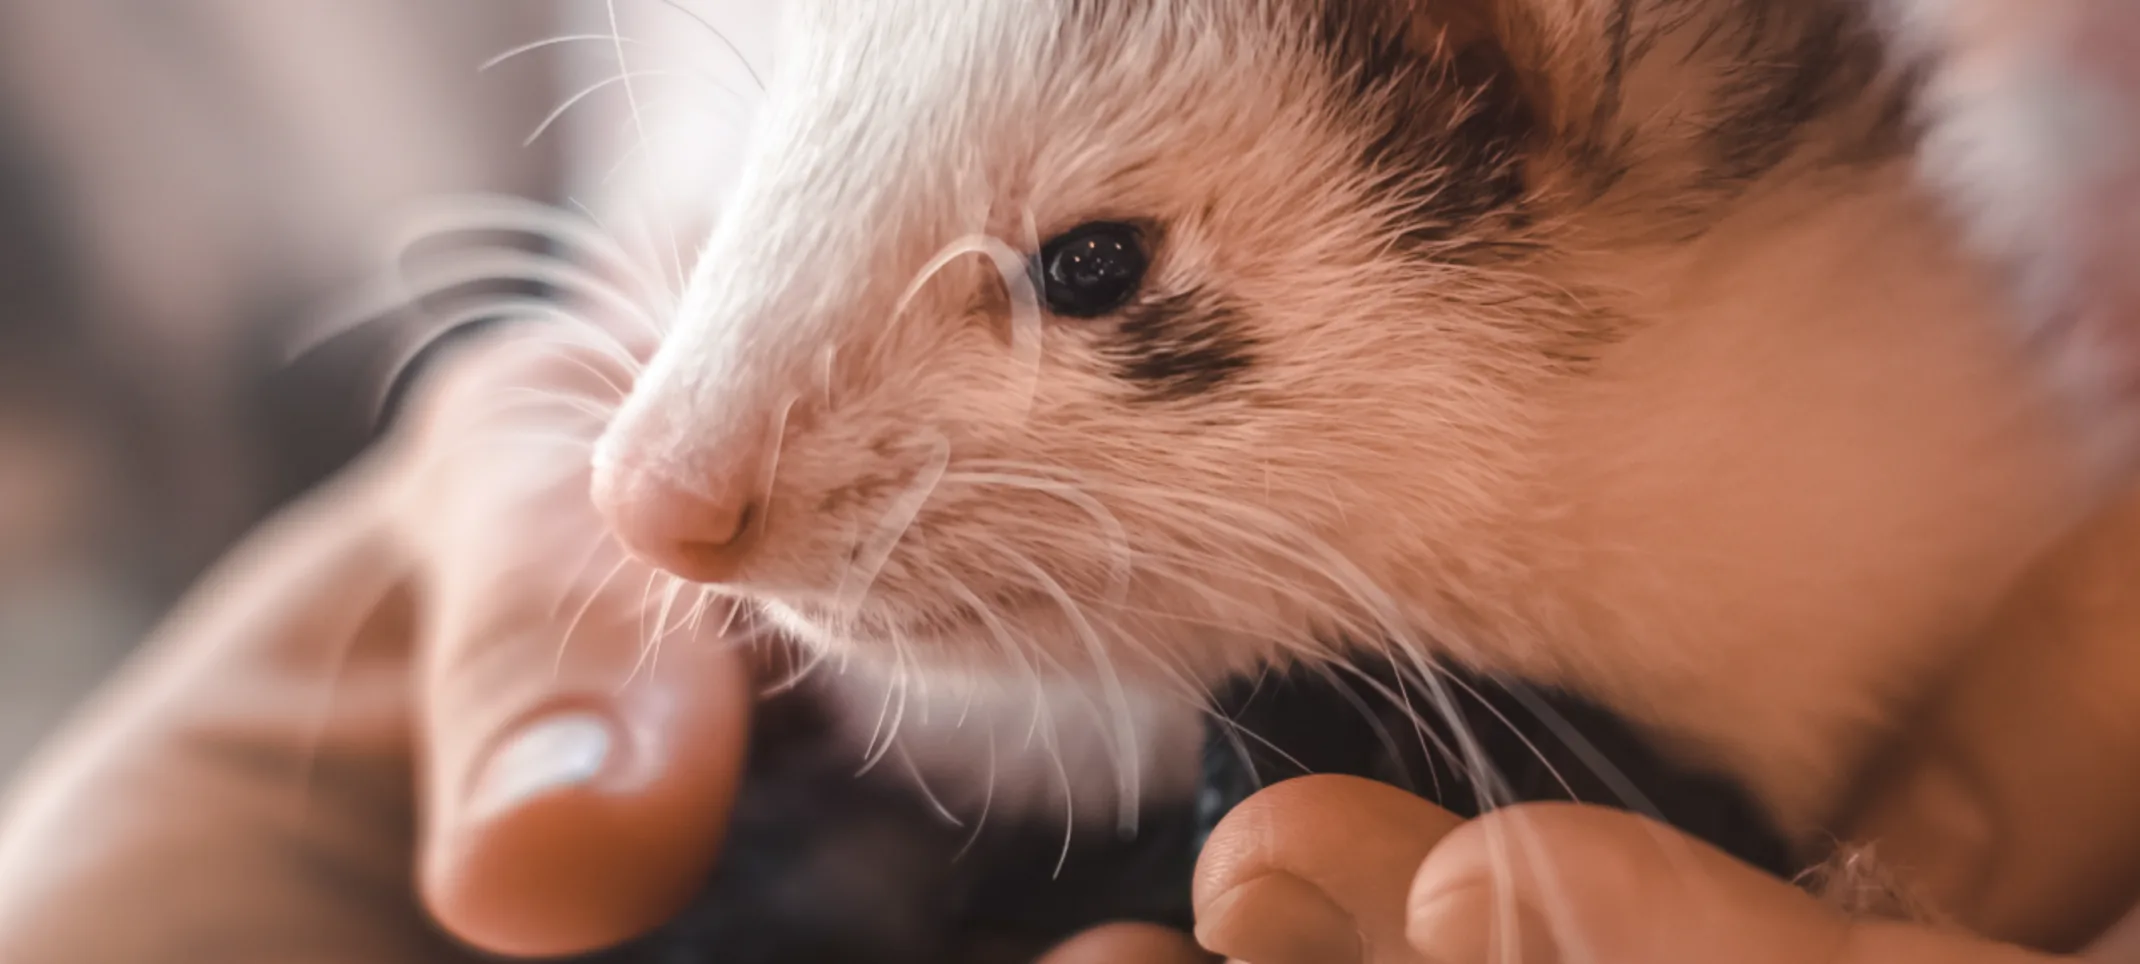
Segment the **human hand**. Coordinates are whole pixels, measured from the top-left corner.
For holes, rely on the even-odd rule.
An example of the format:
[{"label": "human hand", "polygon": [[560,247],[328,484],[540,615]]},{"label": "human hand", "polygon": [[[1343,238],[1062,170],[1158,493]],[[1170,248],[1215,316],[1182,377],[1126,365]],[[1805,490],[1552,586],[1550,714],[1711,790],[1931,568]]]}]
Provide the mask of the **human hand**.
[{"label": "human hand", "polygon": [[[718,637],[722,613],[695,614],[696,594],[671,607],[659,576],[615,550],[587,500],[587,444],[600,427],[599,409],[628,383],[630,362],[587,340],[539,331],[489,339],[451,359],[393,437],[371,458],[258,533],[205,581],[136,661],[24,775],[0,821],[0,959],[15,964],[92,960],[125,964],[196,960],[470,964],[482,952],[557,957],[624,941],[667,919],[703,885],[737,786],[752,696],[750,659]],[[1089,932],[1050,953],[1049,964],[1090,960],[1170,962],[1204,959],[1183,934],[1121,924]]]},{"label": "human hand", "polygon": [[1474,964],[1581,962],[1585,964],[1707,964],[2046,964],[2065,959],[1911,924],[1849,920],[1799,889],[1754,870],[1695,840],[1631,814],[1559,803],[1512,807],[1469,823],[1394,788],[1348,777],[1310,777],[1278,784],[1244,803],[1223,821],[1200,861],[1196,890],[1199,938],[1207,947],[1248,964],[1321,964],[1350,961]]},{"label": "human hand", "polygon": [[24,776],[0,825],[0,960],[141,962],[190,959],[212,947],[214,960],[465,961],[428,919],[485,951],[555,955],[608,943],[653,925],[691,894],[712,859],[745,739],[750,681],[736,651],[711,639],[720,619],[663,640],[658,669],[640,665],[649,575],[611,550],[585,498],[585,421],[559,398],[597,400],[623,369],[616,359],[564,339],[516,334],[454,357],[391,438],[365,462],[258,533],[204,582],[137,660]]}]

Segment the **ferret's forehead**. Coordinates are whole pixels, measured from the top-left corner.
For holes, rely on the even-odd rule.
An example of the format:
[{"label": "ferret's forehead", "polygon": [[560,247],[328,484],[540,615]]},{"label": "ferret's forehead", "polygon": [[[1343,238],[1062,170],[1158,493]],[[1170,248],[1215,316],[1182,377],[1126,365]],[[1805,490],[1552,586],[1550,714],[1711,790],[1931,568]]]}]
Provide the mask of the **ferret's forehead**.
[{"label": "ferret's forehead", "polygon": [[1197,127],[1193,119],[1268,110],[1275,100],[1300,100],[1330,74],[1309,29],[1316,0],[1018,0],[807,0],[791,21],[788,62],[795,68],[777,94],[797,150],[834,150],[851,162],[876,167],[878,176],[983,175],[997,194],[1038,187],[1008,182],[1086,166],[1135,166],[1135,155],[1174,148]]},{"label": "ferret's forehead", "polygon": [[883,3],[876,0],[801,0],[789,9],[797,16],[791,21],[822,38],[856,34],[893,35],[927,35],[941,40],[959,37],[1001,39],[1022,36],[1037,38],[1076,39],[1076,35],[1103,36],[1112,31],[1131,31],[1170,23],[1193,24],[1204,30],[1224,30],[1231,24],[1270,23],[1274,17],[1315,9],[1322,3],[1385,2],[1381,0],[907,0],[901,3]]},{"label": "ferret's forehead", "polygon": [[1223,47],[1238,55],[1267,55],[1330,2],[1360,5],[1360,0],[908,0],[894,4],[871,0],[806,0],[794,9],[789,40],[821,81],[828,71],[895,91],[955,89],[980,102],[995,94],[1013,97],[1049,87],[1088,86],[1123,73],[1162,71],[1175,74],[1204,65],[1196,56]]},{"label": "ferret's forehead", "polygon": [[[1295,169],[1326,118],[1331,72],[1316,39],[1314,12],[1324,2],[1369,10],[1352,0],[801,0],[787,11],[785,39],[753,158],[702,271],[752,277],[751,283],[707,283],[704,297],[801,298],[828,304],[868,302],[854,288],[871,278],[904,278],[946,244],[978,232],[1008,239],[1030,228],[1050,233],[1096,217],[1163,218],[1220,167],[1256,162]],[[785,280],[829,272],[844,280],[838,288]]]}]

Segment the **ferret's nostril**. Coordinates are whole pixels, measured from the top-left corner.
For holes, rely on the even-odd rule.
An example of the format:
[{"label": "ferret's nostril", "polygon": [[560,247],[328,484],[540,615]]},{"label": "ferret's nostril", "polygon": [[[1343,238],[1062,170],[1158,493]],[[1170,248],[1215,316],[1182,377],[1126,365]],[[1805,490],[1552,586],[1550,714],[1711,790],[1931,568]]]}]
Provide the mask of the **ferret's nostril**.
[{"label": "ferret's nostril", "polygon": [[708,538],[683,537],[673,541],[674,558],[666,561],[656,558],[648,561],[686,579],[699,582],[712,583],[727,581],[735,576],[749,552],[749,537],[755,509],[755,503],[744,503],[731,508],[724,508],[704,518],[707,523],[698,534]]},{"label": "ferret's nostril", "polygon": [[727,496],[717,491],[698,491],[679,482],[656,478],[645,472],[624,469],[596,472],[595,498],[620,544],[637,559],[687,580],[704,583],[732,582],[749,556],[759,509],[755,500],[739,492]]}]

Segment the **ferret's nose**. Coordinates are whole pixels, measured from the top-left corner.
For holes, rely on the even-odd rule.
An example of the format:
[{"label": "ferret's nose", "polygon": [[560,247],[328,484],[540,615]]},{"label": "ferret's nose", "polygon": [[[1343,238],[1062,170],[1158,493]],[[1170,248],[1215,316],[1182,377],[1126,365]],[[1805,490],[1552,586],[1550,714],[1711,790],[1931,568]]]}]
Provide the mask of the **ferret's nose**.
[{"label": "ferret's nose", "polygon": [[593,498],[617,539],[629,553],[644,562],[682,578],[703,584],[732,581],[749,555],[758,508],[752,489],[740,479],[677,479],[644,466],[601,460],[594,469]]}]

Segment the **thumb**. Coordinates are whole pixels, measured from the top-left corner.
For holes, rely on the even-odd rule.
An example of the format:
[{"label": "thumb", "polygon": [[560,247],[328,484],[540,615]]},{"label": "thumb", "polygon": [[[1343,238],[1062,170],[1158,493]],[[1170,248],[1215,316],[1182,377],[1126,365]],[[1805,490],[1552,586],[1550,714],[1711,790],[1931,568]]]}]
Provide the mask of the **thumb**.
[{"label": "thumb", "polygon": [[1319,775],[1279,782],[1242,802],[1219,823],[1198,860],[1193,894],[1198,940],[1209,950],[1253,964],[1320,964],[1331,961],[1399,962],[1413,959],[1405,934],[1405,898],[1422,860],[1461,821],[1448,811],[1389,785],[1354,777]]},{"label": "thumb", "polygon": [[719,637],[729,611],[708,612],[709,599],[670,581],[666,594],[654,570],[626,559],[605,532],[588,496],[587,441],[598,428],[572,404],[525,404],[532,397],[600,405],[627,374],[611,357],[564,339],[523,336],[475,350],[440,378],[412,424],[412,468],[398,515],[406,542],[422,564],[426,627],[416,662],[421,894],[435,919],[455,935],[485,951],[521,956],[563,956],[608,946],[639,935],[676,914],[704,886],[740,779],[753,691],[745,654]]},{"label": "thumb", "polygon": [[1932,928],[1879,920],[1850,920],[1805,892],[1667,827],[1619,810],[1563,804],[1536,804],[1503,809],[1459,828],[1437,846],[1420,869],[1409,902],[1411,944],[1426,959],[1442,964],[1593,962],[1600,964],[1708,964],[1719,960],[1751,964],[2051,964],[2060,959]]},{"label": "thumb", "polygon": [[419,887],[434,916],[454,935],[487,951],[518,956],[562,956],[594,950],[638,936],[678,913],[702,887],[713,862],[741,774],[752,694],[749,670],[736,649],[709,638],[673,638],[642,654],[639,611],[596,601],[568,638],[562,620],[505,618],[450,625],[432,647],[421,670],[422,819]]}]

